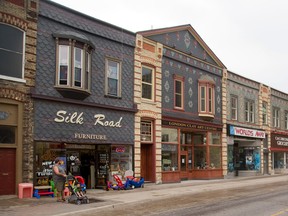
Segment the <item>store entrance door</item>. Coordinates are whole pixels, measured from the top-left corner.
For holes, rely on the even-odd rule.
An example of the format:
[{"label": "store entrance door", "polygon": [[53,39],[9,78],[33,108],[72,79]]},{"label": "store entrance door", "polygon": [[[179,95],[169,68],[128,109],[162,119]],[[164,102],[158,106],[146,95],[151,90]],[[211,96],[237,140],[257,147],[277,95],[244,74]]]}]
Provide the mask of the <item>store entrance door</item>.
[{"label": "store entrance door", "polygon": [[188,180],[188,174],[189,176],[188,169],[188,155],[187,151],[181,151],[180,160],[180,176],[181,180]]},{"label": "store entrance door", "polygon": [[2,148],[0,152],[0,182],[2,182],[2,184],[0,184],[0,195],[10,195],[15,194],[15,187],[16,175],[15,177],[16,169],[16,150],[14,149],[8,149]]},{"label": "store entrance door", "polygon": [[153,172],[154,174],[153,157],[153,145],[151,144],[141,144],[141,176],[144,177],[144,180],[149,182],[155,182],[154,177]]}]

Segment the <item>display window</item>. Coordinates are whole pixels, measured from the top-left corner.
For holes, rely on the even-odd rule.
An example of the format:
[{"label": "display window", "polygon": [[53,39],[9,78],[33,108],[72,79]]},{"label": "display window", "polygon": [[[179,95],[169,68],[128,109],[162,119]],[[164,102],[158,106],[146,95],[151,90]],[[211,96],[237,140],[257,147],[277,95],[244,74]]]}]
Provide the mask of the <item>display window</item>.
[{"label": "display window", "polygon": [[[181,166],[184,161],[187,165],[187,170],[198,169],[221,169],[222,150],[221,143],[221,132],[205,132],[185,131],[181,131],[176,129],[170,128],[162,128],[162,171],[174,171],[178,170],[178,157],[180,157],[180,153],[178,153],[178,148],[180,144],[181,157],[182,156],[186,158],[181,158]],[[179,138],[180,143],[178,143],[178,136]]]},{"label": "display window", "polygon": [[283,169],[284,167],[284,163],[285,165],[284,160],[285,162],[284,158],[284,154],[287,154],[283,152],[274,152],[274,169]]},{"label": "display window", "polygon": [[252,170],[259,171],[260,169],[260,148],[258,147],[239,147],[239,170]]}]

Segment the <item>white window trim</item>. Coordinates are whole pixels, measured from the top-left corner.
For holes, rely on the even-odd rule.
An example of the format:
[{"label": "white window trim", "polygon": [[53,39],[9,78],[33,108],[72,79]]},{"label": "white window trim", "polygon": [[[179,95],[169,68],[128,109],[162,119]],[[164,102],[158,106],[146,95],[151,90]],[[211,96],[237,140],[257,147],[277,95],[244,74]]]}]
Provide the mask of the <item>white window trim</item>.
[{"label": "white window trim", "polygon": [[[246,100],[245,99],[244,106],[245,118],[245,122],[254,123],[255,123],[255,105],[254,101]],[[247,108],[249,109],[247,111],[246,107],[246,103],[248,104]],[[251,106],[252,104],[253,111],[250,110]],[[252,118],[251,116],[252,113]]]},{"label": "white window trim", "polygon": [[[231,96],[231,120],[238,120],[238,97],[234,96]],[[233,102],[232,102],[234,98],[235,102],[235,107],[233,107]],[[235,118],[233,118],[233,111],[235,111]]]},{"label": "white window trim", "polygon": [[274,109],[273,107],[273,127],[279,128],[280,126],[280,109],[275,107]]},{"label": "white window trim", "polygon": [[[154,84],[155,76],[155,69],[153,67],[145,66],[147,65],[142,65],[141,68],[141,99],[144,100],[149,101],[151,102],[155,100],[155,82]],[[149,83],[144,82],[146,84],[151,85],[151,99],[145,98],[142,97],[142,90],[143,88],[142,83],[143,85],[142,76],[143,67],[147,68],[152,70],[152,77],[151,84]]]},{"label": "white window trim", "polygon": [[[122,84],[121,79],[122,74],[121,76],[122,70],[122,62],[119,60],[118,59],[106,58],[105,61],[105,95],[112,97],[121,97],[122,93],[121,95]],[[114,95],[108,94],[108,71],[109,61],[112,61],[117,63],[118,65],[118,71],[117,78],[118,82],[117,91],[117,95]]]},{"label": "white window trim", "polygon": [[[215,112],[215,88],[214,84],[202,82],[199,82],[198,91],[199,91],[198,94],[199,99],[198,100],[198,110],[199,116],[206,117],[214,118]],[[202,110],[202,105],[203,101],[205,103],[204,110]],[[210,112],[209,108],[209,104],[211,103],[212,110]],[[202,89],[204,89],[204,98],[202,98]],[[211,99],[210,101],[209,95],[209,91],[211,89]]]}]

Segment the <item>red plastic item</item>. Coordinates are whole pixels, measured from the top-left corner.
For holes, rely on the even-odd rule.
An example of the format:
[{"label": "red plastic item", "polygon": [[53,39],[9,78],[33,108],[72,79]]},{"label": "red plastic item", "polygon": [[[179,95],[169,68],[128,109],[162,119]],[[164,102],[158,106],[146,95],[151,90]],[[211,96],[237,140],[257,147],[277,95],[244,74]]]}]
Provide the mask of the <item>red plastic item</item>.
[{"label": "red plastic item", "polygon": [[26,198],[32,198],[33,194],[33,184],[31,183],[19,183],[18,188],[18,197],[19,199]]}]

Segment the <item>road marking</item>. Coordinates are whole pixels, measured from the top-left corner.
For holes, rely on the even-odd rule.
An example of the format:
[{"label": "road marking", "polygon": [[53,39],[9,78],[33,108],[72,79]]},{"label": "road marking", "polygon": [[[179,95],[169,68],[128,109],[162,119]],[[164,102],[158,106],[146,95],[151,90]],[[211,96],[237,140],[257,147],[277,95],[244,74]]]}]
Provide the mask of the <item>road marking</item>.
[{"label": "road marking", "polygon": [[272,216],[276,216],[281,215],[287,212],[288,212],[288,209],[284,209],[286,210],[283,210],[271,215]]}]

